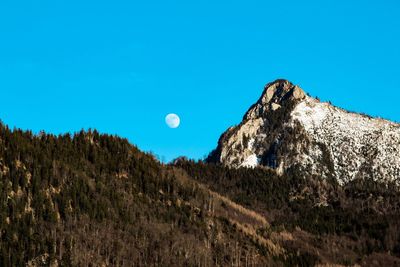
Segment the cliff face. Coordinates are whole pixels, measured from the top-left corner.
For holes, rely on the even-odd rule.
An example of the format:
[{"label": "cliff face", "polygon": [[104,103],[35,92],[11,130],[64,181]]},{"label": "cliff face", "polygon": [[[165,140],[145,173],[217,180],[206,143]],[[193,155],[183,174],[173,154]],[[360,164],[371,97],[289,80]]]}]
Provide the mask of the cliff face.
[{"label": "cliff face", "polygon": [[400,125],[389,121],[346,111],[328,103],[324,103],[307,95],[302,89],[285,80],[278,80],[266,85],[260,98],[247,112],[239,125],[228,129],[220,138],[218,146],[209,159],[231,167],[253,167],[261,165],[275,169],[278,173],[282,173],[293,167],[297,167],[306,175],[318,175],[335,178],[341,184],[357,178],[371,178],[375,180],[398,181],[400,177]]}]

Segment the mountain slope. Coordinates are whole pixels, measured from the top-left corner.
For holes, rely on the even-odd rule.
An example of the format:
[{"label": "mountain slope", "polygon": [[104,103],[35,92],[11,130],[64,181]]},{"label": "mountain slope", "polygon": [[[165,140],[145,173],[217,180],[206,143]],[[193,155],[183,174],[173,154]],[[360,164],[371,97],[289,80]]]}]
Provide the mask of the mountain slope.
[{"label": "mountain slope", "polygon": [[[304,180],[295,174],[278,176],[273,170],[241,168],[237,170],[213,164],[195,163],[178,160],[172,165],[162,165],[151,155],[142,152],[122,138],[106,135],[93,131],[55,136],[42,133],[38,135],[0,125],[0,266],[238,266],[305,266],[358,263],[367,266],[375,263],[385,266],[400,265],[399,195],[395,186],[387,188],[377,184],[355,184],[341,190],[323,180]],[[321,199],[325,200],[325,205],[320,205]]]},{"label": "mountain slope", "polygon": [[371,178],[375,180],[400,181],[400,125],[392,122],[346,111],[308,96],[302,89],[285,80],[279,80],[267,84],[261,97],[248,111],[239,125],[228,129],[220,138],[217,149],[209,156],[208,161],[213,162],[219,162],[232,167],[254,167],[259,165],[269,167],[281,174],[291,168],[299,168],[304,175],[320,175],[333,178],[342,184],[358,178]]},{"label": "mountain slope", "polygon": [[[320,264],[341,264],[349,266],[400,266],[400,191],[398,186],[369,180],[354,180],[343,186],[339,185],[333,181],[315,176],[303,178],[301,173],[291,170],[278,176],[274,170],[265,168],[231,168],[218,164],[208,164],[181,159],[175,162],[176,166],[184,170],[194,179],[206,185],[211,189],[220,193],[240,204],[252,209],[268,218],[270,227],[266,233],[269,237],[288,251],[295,251],[303,257],[313,258]],[[291,262],[295,265],[301,266],[300,262]],[[313,266],[309,263],[304,266]]]},{"label": "mountain slope", "polygon": [[183,170],[161,164],[151,155],[143,153],[123,139],[115,136],[102,135],[95,131],[55,136],[42,133],[37,135],[19,130],[12,131],[0,124],[0,266],[164,266],[219,266],[251,264],[256,265],[284,265],[289,257],[297,262],[307,262],[260,233],[270,228],[264,216],[235,203],[205,187],[189,177]]}]

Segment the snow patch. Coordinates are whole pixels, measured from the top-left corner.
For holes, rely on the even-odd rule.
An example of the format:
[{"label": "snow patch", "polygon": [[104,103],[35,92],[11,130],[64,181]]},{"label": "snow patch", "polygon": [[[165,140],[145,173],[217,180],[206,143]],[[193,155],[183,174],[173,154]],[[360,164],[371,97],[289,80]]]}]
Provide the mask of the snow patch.
[{"label": "snow patch", "polygon": [[248,143],[248,148],[249,150],[253,150],[253,147],[255,140],[254,138],[251,138]]},{"label": "snow patch", "polygon": [[253,154],[249,156],[239,165],[242,167],[249,167],[253,168],[257,166],[259,163],[259,158],[255,155],[257,154]]},{"label": "snow patch", "polygon": [[372,118],[356,113],[351,113],[339,108],[334,107],[327,103],[322,103],[315,99],[308,97],[295,107],[291,114],[291,121],[288,123],[294,126],[294,122],[299,122],[306,131],[309,138],[314,143],[308,147],[308,155],[303,155],[301,163],[305,163],[312,166],[312,171],[317,171],[314,167],[318,161],[322,159],[322,154],[316,152],[320,149],[316,144],[321,144],[325,146],[333,162],[334,174],[338,181],[342,184],[355,178],[361,175],[365,175],[362,169],[368,166],[372,169],[372,175],[374,179],[391,180],[399,178],[400,166],[400,125],[382,119]]}]

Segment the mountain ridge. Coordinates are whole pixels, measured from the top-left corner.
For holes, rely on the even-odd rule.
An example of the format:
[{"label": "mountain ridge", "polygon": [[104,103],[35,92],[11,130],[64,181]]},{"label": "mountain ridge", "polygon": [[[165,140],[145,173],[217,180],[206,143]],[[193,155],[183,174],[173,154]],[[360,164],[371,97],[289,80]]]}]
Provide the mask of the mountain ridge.
[{"label": "mountain ridge", "polygon": [[249,108],[240,124],[230,128],[221,135],[216,150],[212,152],[207,160],[211,162],[218,162],[231,167],[247,167],[264,166],[275,169],[279,174],[294,166],[302,169],[306,175],[312,175],[321,174],[325,177],[333,177],[342,184],[356,178],[369,176],[373,179],[399,180],[400,171],[400,161],[396,156],[400,151],[400,125],[394,122],[347,111],[307,95],[301,88],[286,80],[280,79],[266,85],[258,101]]}]

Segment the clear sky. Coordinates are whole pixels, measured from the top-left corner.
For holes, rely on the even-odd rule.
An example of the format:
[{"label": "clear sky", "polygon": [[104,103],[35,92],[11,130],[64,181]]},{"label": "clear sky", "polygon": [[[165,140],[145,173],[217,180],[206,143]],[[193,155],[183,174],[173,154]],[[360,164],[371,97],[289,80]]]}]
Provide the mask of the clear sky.
[{"label": "clear sky", "polygon": [[[90,127],[127,138],[143,150],[152,151],[167,160],[183,155],[193,158],[201,158],[214,148],[221,133],[230,126],[239,123],[244,113],[261,94],[264,84],[277,78],[286,78],[299,85],[307,92],[344,108],[390,119],[400,121],[400,2],[396,0],[366,1],[264,1],[133,1],[77,1],[65,0],[33,1],[1,0],[0,5],[0,119],[9,126],[55,133],[71,132]],[[167,113],[177,113],[182,119],[178,129],[169,129],[163,120]]]}]

